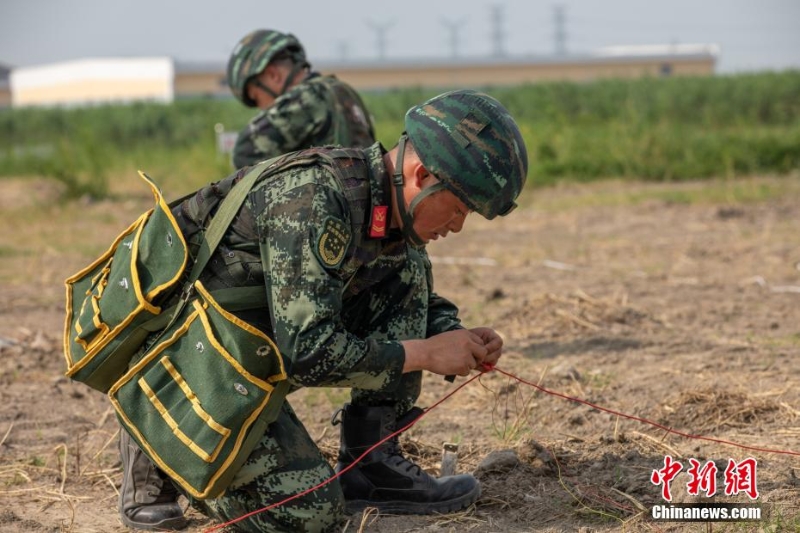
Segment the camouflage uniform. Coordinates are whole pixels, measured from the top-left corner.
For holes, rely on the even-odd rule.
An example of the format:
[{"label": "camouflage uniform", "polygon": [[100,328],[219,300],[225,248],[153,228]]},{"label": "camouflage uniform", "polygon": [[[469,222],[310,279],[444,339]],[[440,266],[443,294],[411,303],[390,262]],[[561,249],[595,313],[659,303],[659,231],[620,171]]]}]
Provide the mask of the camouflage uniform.
[{"label": "camouflage uniform", "polygon": [[[384,164],[385,150],[377,142],[366,149],[312,148],[283,156],[262,174],[200,276],[207,289],[265,285],[268,308],[236,312],[241,319],[261,329],[273,339],[283,355],[291,384],[296,388],[307,386],[351,387],[351,402],[342,409],[340,450],[336,469],[342,476],[307,494],[302,493],[332,478],[335,473],[286,402],[221,498],[192,502],[201,512],[227,522],[294,496],[292,500],[236,523],[235,529],[246,531],[324,531],[334,529],[345,512],[368,506],[405,513],[449,513],[471,504],[481,495],[478,481],[467,473],[435,479],[403,456],[393,432],[419,413],[414,405],[420,393],[422,372],[402,372],[406,356],[401,340],[427,338],[462,327],[455,306],[434,293],[430,263],[413,226],[414,206],[427,195],[446,188],[487,220],[510,213],[525,182],[528,157],[518,128],[506,110],[491,97],[472,91],[454,91],[429,100],[406,113],[406,132],[400,139],[391,177]],[[220,202],[249,169],[245,168],[203,189],[173,208],[193,256]],[[420,191],[408,205],[397,203],[397,214],[403,219],[402,232],[387,227],[393,213],[391,186],[402,198],[405,141],[411,141],[420,160],[440,181]]]},{"label": "camouflage uniform", "polygon": [[374,129],[365,105],[357,93],[348,85],[331,75],[323,76],[312,72],[306,79],[278,97],[272,106],[258,114],[239,134],[232,156],[234,166],[238,168],[293,151],[310,147],[335,144],[350,147],[366,147],[375,142]]},{"label": "camouflage uniform", "polygon": [[[352,387],[352,405],[392,405],[400,416],[410,411],[420,393],[422,372],[402,373],[404,353],[400,340],[428,337],[460,327],[456,306],[433,292],[431,266],[424,249],[410,246],[399,232],[387,231],[384,237],[370,237],[370,228],[389,222],[380,219],[380,206],[391,206],[390,179],[383,161],[385,150],[377,143],[364,150],[312,149],[290,156],[287,160],[320,154],[328,164],[304,163],[268,176],[254,187],[247,201],[212,258],[202,278],[210,289],[226,286],[266,284],[270,310],[240,312],[240,317],[267,332],[275,341],[287,361],[287,370],[294,386]],[[333,476],[333,471],[287,403],[225,493],[215,500],[194,503],[201,511],[225,522],[308,489]],[[337,481],[314,492],[236,524],[244,531],[323,531],[334,526],[342,515],[344,501]],[[202,190],[175,210],[191,243],[214,209],[209,207],[225,195],[233,183],[247,172],[243,169],[227,179]]]}]

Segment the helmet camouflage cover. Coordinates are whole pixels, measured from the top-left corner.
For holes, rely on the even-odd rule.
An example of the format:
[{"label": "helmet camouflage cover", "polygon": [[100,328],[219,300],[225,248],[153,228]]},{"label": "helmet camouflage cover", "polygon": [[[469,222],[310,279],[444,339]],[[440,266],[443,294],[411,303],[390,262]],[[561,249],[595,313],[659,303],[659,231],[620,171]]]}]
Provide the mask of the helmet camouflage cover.
[{"label": "helmet camouflage cover", "polygon": [[526,147],[518,127],[508,111],[494,98],[474,90],[459,90],[442,94],[409,109],[405,117],[406,133],[423,165],[472,210],[489,219],[508,214],[516,206],[515,201],[525,184],[528,166]]},{"label": "helmet camouflage cover", "polygon": [[271,30],[260,29],[250,33],[240,40],[232,51],[227,68],[227,81],[235,97],[249,107],[255,107],[256,103],[248,97],[245,88],[249,80],[263,71],[271,61],[281,52],[288,52],[296,63],[306,63],[305,51],[299,41],[294,35]]}]

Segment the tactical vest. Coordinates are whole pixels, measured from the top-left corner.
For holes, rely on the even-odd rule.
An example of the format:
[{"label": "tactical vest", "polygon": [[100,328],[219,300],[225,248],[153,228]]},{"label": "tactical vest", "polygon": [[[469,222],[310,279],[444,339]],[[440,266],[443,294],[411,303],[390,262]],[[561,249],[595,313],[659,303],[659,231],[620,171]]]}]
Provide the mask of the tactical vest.
[{"label": "tactical vest", "polygon": [[[345,278],[353,275],[359,266],[376,258],[381,249],[380,240],[368,240],[367,236],[371,205],[370,171],[367,154],[361,149],[315,147],[282,156],[283,160],[274,171],[268,170],[260,179],[281,179],[279,175],[292,168],[321,165],[329,169],[337,179],[349,204],[351,226],[356,252],[352,257],[348,257],[340,269],[340,275]],[[265,208],[263,195],[251,195],[253,210],[246,206],[242,207],[213,255],[200,279],[211,290],[222,288],[260,285],[264,283],[263,269],[259,249],[259,238],[255,215]],[[198,190],[194,195],[174,207],[172,211],[189,247],[190,253],[193,258],[203,238],[202,230],[208,226],[209,221],[234,184],[246,174],[248,168],[244,168],[229,177]]]}]

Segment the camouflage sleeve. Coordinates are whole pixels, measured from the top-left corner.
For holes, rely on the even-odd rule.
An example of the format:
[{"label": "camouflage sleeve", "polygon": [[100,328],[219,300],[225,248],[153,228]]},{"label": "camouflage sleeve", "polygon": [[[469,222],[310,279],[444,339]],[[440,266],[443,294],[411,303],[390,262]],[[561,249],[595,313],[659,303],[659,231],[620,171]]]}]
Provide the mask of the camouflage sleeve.
[{"label": "camouflage sleeve", "polygon": [[328,386],[391,390],[399,384],[405,358],[404,349],[399,342],[360,338],[345,330],[341,318],[344,280],[340,278],[338,268],[351,241],[349,216],[341,193],[329,187],[316,184],[312,180],[298,185],[288,185],[278,194],[267,190],[263,205],[268,206],[258,220],[264,266],[276,343],[289,364],[290,379],[300,386]]},{"label": "camouflage sleeve", "polygon": [[319,84],[303,83],[291,89],[277,99],[273,106],[257,115],[239,135],[233,150],[232,160],[235,167],[240,168],[257,162],[311,146],[313,138],[320,136],[329,127],[332,120],[332,112],[324,87]]},{"label": "camouflage sleeve", "polygon": [[458,307],[445,298],[438,295],[434,292],[432,266],[426,251],[422,249],[419,250],[426,268],[426,275],[429,293],[427,336],[428,338],[443,332],[459,329],[464,329],[458,316]]}]

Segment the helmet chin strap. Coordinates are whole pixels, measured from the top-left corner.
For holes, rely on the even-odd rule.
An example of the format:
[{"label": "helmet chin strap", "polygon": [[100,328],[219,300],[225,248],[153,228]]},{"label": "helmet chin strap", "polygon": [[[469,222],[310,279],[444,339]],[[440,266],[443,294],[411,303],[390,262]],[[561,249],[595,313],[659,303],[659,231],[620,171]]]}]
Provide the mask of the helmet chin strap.
[{"label": "helmet chin strap", "polygon": [[295,62],[292,68],[287,76],[285,80],[280,95],[286,92],[292,83],[295,77],[299,72],[307,67],[310,67],[309,63],[303,61],[299,62]]},{"label": "helmet chin strap", "polygon": [[263,83],[256,77],[254,80],[255,85],[269,94],[272,98],[276,99],[287,91],[298,72],[310,66],[307,62],[303,61],[301,62],[294,63],[292,68],[288,74],[280,91],[277,93]]},{"label": "helmet chin strap", "polygon": [[402,233],[406,239],[412,243],[412,245],[419,247],[425,244],[413,228],[413,212],[421,200],[432,194],[441,190],[445,190],[445,186],[440,182],[434,184],[419,192],[406,209],[403,191],[404,180],[403,171],[403,166],[405,147],[407,140],[407,135],[403,134],[399,139],[397,156],[392,180],[396,193],[396,197],[399,213],[403,222]]},{"label": "helmet chin strap", "polygon": [[279,94],[274,91],[269,87],[263,83],[256,77],[253,82],[259,88],[267,93],[273,98],[277,99],[279,95]]}]

